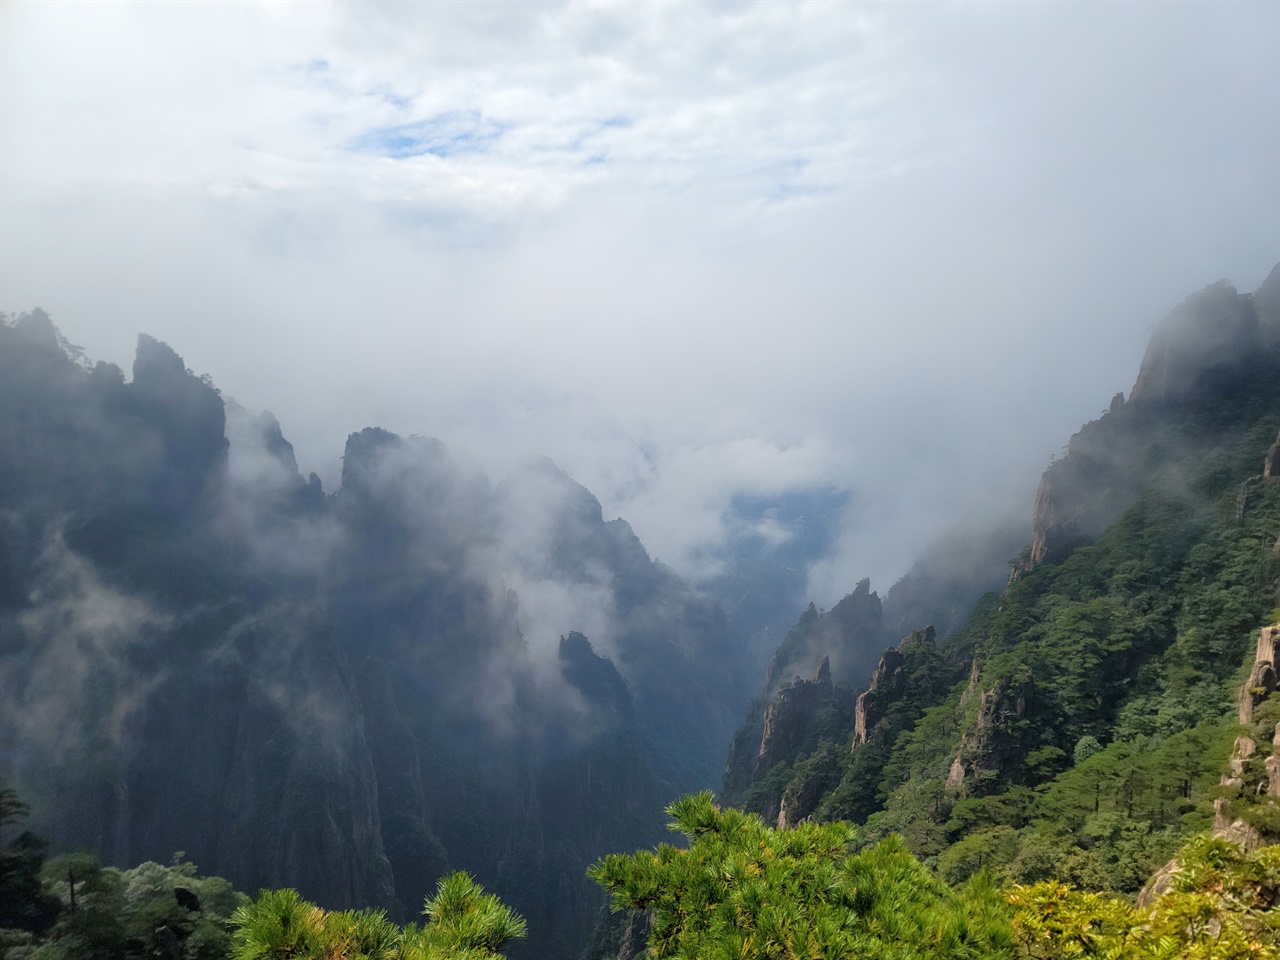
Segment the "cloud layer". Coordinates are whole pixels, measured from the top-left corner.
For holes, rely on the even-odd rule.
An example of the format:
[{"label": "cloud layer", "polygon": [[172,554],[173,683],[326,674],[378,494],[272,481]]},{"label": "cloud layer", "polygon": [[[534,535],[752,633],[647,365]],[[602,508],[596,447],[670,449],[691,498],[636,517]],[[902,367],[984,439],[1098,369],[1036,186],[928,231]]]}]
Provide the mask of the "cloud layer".
[{"label": "cloud layer", "polygon": [[1251,290],[1280,255],[1280,10],[1273,5],[454,4],[156,5],[13,3],[4,7],[0,310],[43,306],[91,357],[125,361],[139,329],[165,340],[247,406],[272,409],[297,449],[300,466],[336,483],[343,436],[366,425],[440,437],[496,475],[529,452],[548,453],[634,526],[653,554],[690,573],[711,572],[732,497],[810,487],[850,493],[840,553],[814,574],[813,591],[827,605],[867,573],[885,587],[937,527],[976,507],[1029,498],[1034,476],[1075,427],[1131,383],[1150,325],[1192,289],[1225,275]]}]

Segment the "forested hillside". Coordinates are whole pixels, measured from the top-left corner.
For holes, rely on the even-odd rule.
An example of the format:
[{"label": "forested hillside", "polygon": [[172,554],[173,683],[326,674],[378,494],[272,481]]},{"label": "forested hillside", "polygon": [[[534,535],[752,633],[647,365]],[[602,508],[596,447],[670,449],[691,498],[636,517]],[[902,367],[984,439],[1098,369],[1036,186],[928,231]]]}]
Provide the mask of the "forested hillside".
[{"label": "forested hillside", "polygon": [[[142,337],[130,382],[111,364],[85,365],[40,312],[0,326],[0,468],[0,680],[0,769],[9,826],[30,802],[34,832],[3,840],[4,943],[23,958],[171,956],[196,958],[577,956],[600,912],[602,884],[621,913],[598,924],[582,956],[752,957],[984,957],[1097,955],[1226,958],[1276,955],[1280,822],[1280,705],[1274,651],[1280,635],[1280,267],[1254,295],[1217,283],[1188,299],[1156,330],[1132,392],[1078,432],[1044,475],[1027,525],[963,523],[937,540],[882,600],[865,579],[829,611],[811,604],[778,647],[754,703],[744,705],[751,650],[734,647],[721,608],[650,557],[633,532],[549,460],[532,462],[495,485],[456,462],[439,442],[370,428],[349,435],[338,493],[302,477],[278,422],[226,400],[164,344]],[[688,846],[623,856],[659,842],[665,805]],[[728,746],[722,808],[697,791],[713,779]]]},{"label": "forested hillside", "polygon": [[779,650],[779,659],[804,649],[813,680],[798,677],[774,694],[772,677],[736,739],[725,776],[725,799],[782,826],[841,819],[862,824],[864,843],[897,833],[947,881],[960,882],[984,868],[1015,882],[1058,880],[1134,894],[1190,835],[1212,828],[1254,845],[1279,835],[1280,762],[1269,753],[1280,712],[1267,627],[1280,617],[1280,268],[1251,296],[1218,282],[1185,301],[1156,331],[1131,395],[1118,395],[1100,419],[1085,425],[1044,475],[1036,502],[1032,543],[1015,559],[1008,585],[984,597],[961,627],[943,634],[925,622],[886,651],[868,677],[832,679],[820,659],[839,646],[822,635],[823,625],[867,593],[865,583],[829,613],[807,612]]}]

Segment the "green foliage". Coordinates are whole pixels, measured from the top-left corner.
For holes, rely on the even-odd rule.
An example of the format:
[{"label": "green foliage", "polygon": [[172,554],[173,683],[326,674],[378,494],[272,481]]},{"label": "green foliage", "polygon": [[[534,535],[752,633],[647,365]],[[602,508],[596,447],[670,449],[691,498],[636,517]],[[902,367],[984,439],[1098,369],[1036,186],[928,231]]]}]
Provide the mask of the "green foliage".
[{"label": "green foliage", "polygon": [[[899,838],[892,837],[854,853],[855,828],[846,823],[804,824],[793,830],[774,831],[753,814],[715,807],[707,793],[686,797],[668,807],[673,827],[690,839],[688,850],[663,845],[655,851],[604,857],[588,873],[611,892],[614,910],[650,910],[652,918],[647,957],[687,960],[800,960],[962,958],[1061,960],[1090,957],[1124,960],[1280,960],[1280,845],[1246,854],[1230,843],[1199,835],[1177,852],[1176,867],[1149,906],[1136,906],[1126,898],[1049,879],[1000,891],[984,871],[962,886],[950,886],[913,858]],[[972,858],[967,875],[983,865],[986,851],[1016,841],[1014,829],[1003,826],[966,836],[939,859],[943,863]],[[1049,871],[1060,850],[1041,835],[1019,855],[1029,872]]]},{"label": "green foliage", "polygon": [[38,933],[48,928],[56,917],[60,905],[42,886],[40,880],[46,845],[41,839],[28,831],[21,831],[11,839],[5,838],[5,828],[17,828],[27,817],[30,809],[11,788],[0,788],[0,928]]},{"label": "green foliage", "polygon": [[1178,872],[1172,876],[1172,888],[1146,909],[1106,893],[1082,891],[1053,880],[1011,890],[1009,895],[1019,956],[1047,960],[1087,957],[1144,960],[1240,960],[1247,958],[1280,958],[1280,846],[1267,847],[1248,855],[1222,840],[1201,836],[1191,841],[1177,856]]},{"label": "green foliage", "polygon": [[[865,820],[869,838],[899,831],[921,857],[935,856],[974,833],[988,834],[938,862],[954,880],[978,862],[1011,879],[1052,877],[1133,892],[1189,834],[1207,827],[1218,780],[1238,731],[1233,716],[1240,666],[1252,653],[1252,635],[1270,610],[1280,573],[1272,548],[1280,522],[1280,485],[1270,484],[1256,494],[1242,523],[1234,518],[1234,496],[1215,505],[1150,492],[1093,546],[1079,549],[1060,565],[1043,567],[1016,583],[995,613],[983,611],[969,638],[983,668],[976,689],[957,687],[898,738],[879,785],[883,808]],[[1273,806],[1244,799],[1232,803],[1231,813],[1269,832],[1276,826]],[[1259,704],[1255,735],[1262,736],[1280,717],[1280,700]],[[966,765],[964,788],[954,795],[942,787],[957,754]],[[1002,825],[1018,830],[1016,845],[1004,830],[993,848],[990,832]],[[1008,709],[1009,690],[1017,690],[1022,712]],[[1035,789],[1029,810],[1019,799],[1028,786]],[[1057,866],[1044,873],[1050,846]],[[983,702],[989,715],[979,724],[978,709]],[[995,806],[973,804],[993,797]]]},{"label": "green foliage", "polygon": [[[0,955],[13,960],[117,960],[178,955],[184,960],[226,960],[230,946],[227,918],[247,899],[220,877],[200,877],[195,866],[177,855],[168,867],[150,861],[126,872],[104,866],[90,854],[72,852],[44,861],[44,843],[29,833],[22,833],[6,848],[3,874],[0,878]],[[25,815],[26,808],[11,790],[0,791],[0,819],[12,826]]]},{"label": "green foliage", "polygon": [[664,845],[655,851],[605,857],[588,873],[611,892],[615,910],[653,910],[649,947],[650,956],[706,960],[737,958],[951,958],[1008,956],[1009,936],[1003,906],[993,887],[978,884],[960,893],[950,890],[908,852],[901,841],[893,837],[861,852],[852,852],[856,831],[846,823],[805,823],[792,830],[774,831],[753,814],[715,807],[708,792],[683,798],[668,808],[673,826],[691,841],[687,850]]},{"label": "green foliage", "polygon": [[526,936],[526,922],[492,895],[484,892],[467,873],[457,872],[439,881],[436,897],[427,900],[423,912],[428,922],[401,928],[390,922],[382,911],[326,911],[304,900],[292,889],[262,891],[257,899],[240,907],[230,919],[235,931],[230,955],[233,960],[482,960],[497,957],[504,944]]},{"label": "green foliage", "polygon": [[[1136,411],[1086,428],[1074,469],[1086,489],[1108,476],[1132,503],[1102,535],[1017,578],[1004,594],[985,597],[962,628],[936,649],[907,651],[908,692],[887,711],[868,743],[849,750],[851,725],[788,757],[753,788],[751,810],[807,789],[818,794],[812,816],[820,820],[848,819],[861,824],[857,845],[868,846],[897,833],[915,854],[955,883],[986,869],[998,880],[1035,883],[1050,880],[1133,894],[1191,835],[1209,828],[1220,777],[1238,734],[1268,743],[1280,717],[1280,693],[1257,705],[1251,730],[1236,726],[1236,694],[1249,669],[1257,628],[1274,621],[1280,593],[1280,483],[1253,484],[1239,512],[1241,482],[1257,474],[1262,454],[1276,437],[1278,393],[1274,376],[1247,387],[1223,383],[1178,409]],[[1226,811],[1270,836],[1280,835],[1277,807],[1256,792],[1261,756],[1244,763],[1249,788],[1231,797]],[[1125,465],[1088,461],[1088,446],[1116,425],[1128,448],[1117,454]],[[834,768],[816,763],[824,754],[834,758]]]}]

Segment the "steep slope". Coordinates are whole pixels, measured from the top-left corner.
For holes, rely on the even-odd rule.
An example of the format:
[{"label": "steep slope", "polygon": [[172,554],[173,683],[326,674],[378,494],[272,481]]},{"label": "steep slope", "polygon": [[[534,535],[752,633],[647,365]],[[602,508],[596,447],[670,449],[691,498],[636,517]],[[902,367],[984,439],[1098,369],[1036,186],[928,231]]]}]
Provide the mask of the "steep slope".
[{"label": "steep slope", "polygon": [[[780,756],[762,781],[732,776],[742,744],[731,753],[725,795],[753,810],[834,818],[864,822],[868,840],[895,831],[955,881],[986,865],[1022,881],[1051,876],[1134,892],[1189,832],[1226,817],[1269,827],[1272,806],[1250,810],[1248,798],[1271,790],[1262,743],[1268,730],[1237,727],[1237,691],[1247,682],[1266,726],[1274,709],[1264,677],[1248,680],[1259,628],[1275,619],[1280,597],[1280,486],[1266,474],[1280,422],[1280,346],[1272,331],[1279,273],[1275,271],[1252,297],[1216,283],[1183,303],[1156,331],[1130,398],[1117,397],[1104,417],[1084,426],[1044,476],[1035,505],[1032,544],[1019,559],[1007,590],[986,596],[964,625],[935,645],[920,632],[883,656],[869,691]],[[1218,783],[1235,743],[1237,765],[1253,779]],[[1255,750],[1235,742],[1246,735]]]},{"label": "steep slope", "polygon": [[392,878],[379,834],[374,778],[344,657],[332,631],[288,590],[265,597],[223,544],[205,534],[226,488],[228,447],[222,401],[213,388],[187,373],[178,355],[149,337],[140,338],[132,383],[110,364],[83,371],[64,352],[49,318],[36,313],[0,330],[0,442],[5,452],[0,488],[4,551],[0,574],[0,670],[6,692],[0,729],[5,780],[18,783],[37,805],[37,823],[59,847],[90,848],[121,864],[169,857],[179,848],[234,874],[242,885],[297,883],[334,902],[386,902]]},{"label": "steep slope", "polygon": [[130,381],[112,365],[81,366],[46,316],[36,311],[0,329],[0,773],[33,803],[33,825],[59,849],[84,848],[122,866],[183,851],[245,889],[292,886],[324,906],[382,905],[411,918],[446,868],[467,868],[529,919],[533,933],[524,955],[551,958],[574,954],[602,898],[583,870],[601,853],[652,843],[663,834],[662,803],[714,781],[737,709],[731,648],[719,609],[651,558],[623,520],[605,521],[595,498],[549,463],[536,464],[496,486],[461,469],[439,442],[366,429],[348,438],[341,491],[326,497],[314,475],[304,480],[278,422],[224,399],[165,345],[143,335]]}]

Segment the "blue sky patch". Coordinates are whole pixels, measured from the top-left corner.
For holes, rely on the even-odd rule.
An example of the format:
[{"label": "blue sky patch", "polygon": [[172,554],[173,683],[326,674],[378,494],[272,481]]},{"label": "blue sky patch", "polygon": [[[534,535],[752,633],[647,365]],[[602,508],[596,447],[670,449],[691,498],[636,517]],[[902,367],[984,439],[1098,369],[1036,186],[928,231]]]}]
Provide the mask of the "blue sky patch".
[{"label": "blue sky patch", "polygon": [[444,158],[488,152],[509,127],[484,116],[478,111],[450,111],[413,123],[374,128],[361,135],[349,147],[355,151],[400,159],[428,154]]}]

